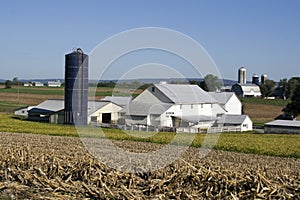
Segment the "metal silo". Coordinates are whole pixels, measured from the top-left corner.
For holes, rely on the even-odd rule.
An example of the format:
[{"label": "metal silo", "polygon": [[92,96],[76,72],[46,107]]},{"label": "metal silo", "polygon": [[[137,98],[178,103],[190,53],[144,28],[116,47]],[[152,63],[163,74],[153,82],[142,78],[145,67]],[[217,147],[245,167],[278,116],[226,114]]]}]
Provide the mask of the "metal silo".
[{"label": "metal silo", "polygon": [[242,67],[240,69],[239,67],[238,74],[238,83],[242,84],[246,84],[246,68]]},{"label": "metal silo", "polygon": [[65,54],[65,118],[64,120],[65,124],[78,125],[87,125],[88,96],[88,55],[84,54],[82,50],[79,48],[69,54]]},{"label": "metal silo", "polygon": [[259,76],[256,74],[255,73],[252,77],[252,84],[260,85],[259,84]]},{"label": "metal silo", "polygon": [[261,77],[261,84],[265,84],[265,82],[267,79],[267,74],[262,74]]}]

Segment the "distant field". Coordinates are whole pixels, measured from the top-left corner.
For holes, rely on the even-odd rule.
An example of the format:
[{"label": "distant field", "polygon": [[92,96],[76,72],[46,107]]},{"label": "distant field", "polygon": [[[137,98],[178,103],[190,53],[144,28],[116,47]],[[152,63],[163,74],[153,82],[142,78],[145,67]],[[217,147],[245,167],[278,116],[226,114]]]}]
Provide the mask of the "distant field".
[{"label": "distant field", "polygon": [[[222,133],[214,149],[238,152],[259,154],[264,155],[292,157],[300,158],[300,147],[298,142],[300,139],[300,135],[296,135],[276,134],[278,135],[268,134],[242,133]],[[75,127],[27,121],[14,118],[10,115],[0,114],[0,132],[32,133],[45,135],[68,136],[79,137]],[[170,142],[174,137],[176,133],[164,132],[156,134],[152,137],[140,138],[142,137],[135,137],[117,129],[102,129],[108,138],[115,140],[125,140],[166,144]],[[192,144],[193,147],[201,147],[205,134],[198,134]],[[85,135],[85,137],[93,137],[99,134],[100,128],[91,127],[86,130],[90,135]],[[180,134],[185,138],[191,137],[190,134]],[[138,134],[148,134],[146,133],[140,133],[134,132]],[[183,138],[182,142],[184,142]]]},{"label": "distant field", "polygon": [[282,114],[282,110],[289,102],[289,100],[276,99],[272,100],[267,99],[255,98],[242,98],[241,100],[244,106],[244,113],[250,116],[250,117],[254,123],[258,125],[262,125],[267,122],[274,120],[275,117],[281,114]]}]

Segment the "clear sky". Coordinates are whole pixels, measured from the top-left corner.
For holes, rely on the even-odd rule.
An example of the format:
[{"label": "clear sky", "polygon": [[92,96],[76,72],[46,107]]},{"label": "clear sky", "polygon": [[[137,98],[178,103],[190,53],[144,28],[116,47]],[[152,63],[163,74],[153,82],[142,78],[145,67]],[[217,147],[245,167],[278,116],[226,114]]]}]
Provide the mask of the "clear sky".
[{"label": "clear sky", "polygon": [[266,73],[270,79],[277,80],[294,76],[300,76],[300,0],[181,0],[118,0],[89,0],[85,1],[69,0],[35,1],[31,0],[21,1],[9,0],[11,1],[1,1],[0,14],[0,22],[1,26],[0,33],[0,79],[11,79],[15,77],[22,79],[55,78],[64,78],[64,55],[72,51],[73,47],[82,47],[87,54],[100,43],[109,37],[125,30],[142,27],[160,27],[172,29],[183,33],[194,39],[204,47],[218,66],[223,78],[237,80],[237,69],[241,66],[246,66],[248,80],[255,73],[259,74]]}]

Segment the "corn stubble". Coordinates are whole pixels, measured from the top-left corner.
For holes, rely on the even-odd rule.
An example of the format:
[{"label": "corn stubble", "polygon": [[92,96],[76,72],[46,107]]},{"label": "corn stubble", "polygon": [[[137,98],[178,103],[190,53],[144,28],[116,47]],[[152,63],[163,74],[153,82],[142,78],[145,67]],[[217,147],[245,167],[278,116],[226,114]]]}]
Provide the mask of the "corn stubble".
[{"label": "corn stubble", "polygon": [[[144,173],[132,173],[122,172],[109,168],[88,154],[79,138],[24,134],[0,133],[0,198],[15,199],[136,199],[259,199],[300,199],[300,182],[299,159],[261,156],[256,155],[217,151],[210,152],[208,156],[201,159],[196,148],[191,148],[180,158],[175,162],[162,169]],[[125,141],[114,141],[119,147],[123,147],[127,150],[142,151],[151,151],[162,146],[158,144],[144,143]]]}]

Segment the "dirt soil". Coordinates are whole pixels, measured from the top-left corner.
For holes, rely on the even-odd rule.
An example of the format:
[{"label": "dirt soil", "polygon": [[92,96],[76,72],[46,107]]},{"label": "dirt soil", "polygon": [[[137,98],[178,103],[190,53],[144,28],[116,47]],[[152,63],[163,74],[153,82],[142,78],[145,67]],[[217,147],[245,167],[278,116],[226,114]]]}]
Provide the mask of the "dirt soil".
[{"label": "dirt soil", "polygon": [[[13,133],[0,133],[0,199],[82,199],[86,198],[91,199],[220,199],[300,199],[300,159],[275,157],[219,151],[212,151],[202,159],[199,153],[199,149],[189,148],[182,157],[164,168],[153,171],[130,173],[113,169],[105,165],[89,154],[79,138]],[[163,147],[158,144],[124,141],[113,141],[120,147],[128,151],[136,151],[136,149],[151,151]]]}]

